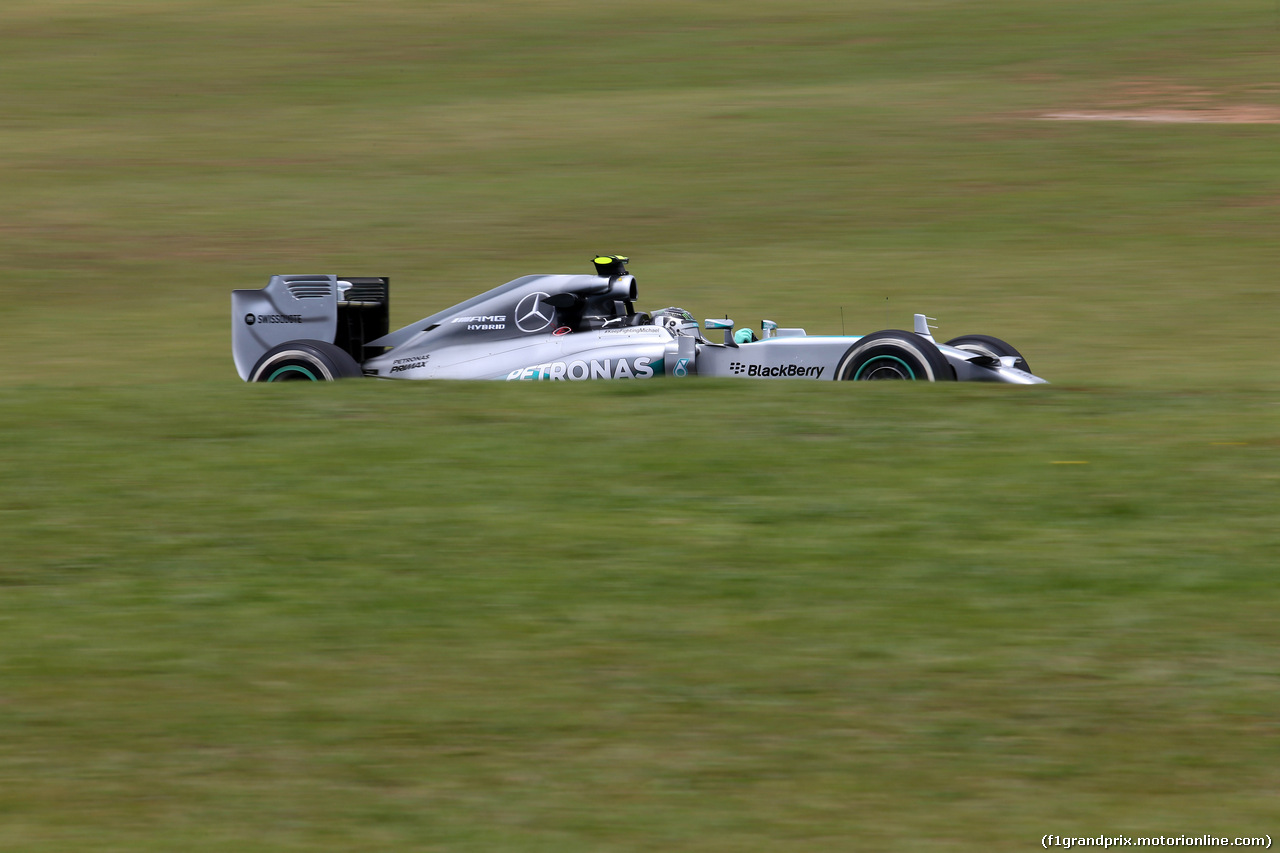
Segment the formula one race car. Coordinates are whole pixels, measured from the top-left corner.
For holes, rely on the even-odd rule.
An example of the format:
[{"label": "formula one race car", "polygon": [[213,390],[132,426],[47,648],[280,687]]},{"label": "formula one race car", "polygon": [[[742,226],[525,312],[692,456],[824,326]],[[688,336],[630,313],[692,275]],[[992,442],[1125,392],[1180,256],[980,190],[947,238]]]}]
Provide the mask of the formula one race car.
[{"label": "formula one race car", "polygon": [[691,314],[676,307],[649,313],[636,310],[637,286],[621,255],[595,257],[595,275],[530,275],[519,278],[393,332],[389,332],[389,279],[324,275],[277,275],[261,290],[235,290],[232,295],[232,340],[235,365],[242,380],[258,382],[315,381],[362,376],[392,379],[436,379],[568,380],[706,376],[850,380],[987,381],[1034,385],[1047,381],[1031,374],[1025,358],[1010,345],[994,337],[970,334],[939,344],[932,338],[927,316],[915,314],[914,331],[886,330],[862,336],[809,336],[800,328],[781,328],[773,321],[763,320],[759,337],[750,329],[733,330],[732,320],[706,319],[705,330],[723,332],[723,342],[708,341]]}]

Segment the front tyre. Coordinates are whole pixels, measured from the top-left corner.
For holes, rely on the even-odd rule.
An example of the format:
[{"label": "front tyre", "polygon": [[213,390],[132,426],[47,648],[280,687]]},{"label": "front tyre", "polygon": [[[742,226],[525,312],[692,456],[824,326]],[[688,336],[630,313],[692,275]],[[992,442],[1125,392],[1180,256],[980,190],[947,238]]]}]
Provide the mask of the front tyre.
[{"label": "front tyre", "polygon": [[899,330],[886,330],[864,336],[844,354],[834,375],[837,380],[870,381],[897,380],[930,381],[954,381],[955,371],[931,341],[915,333]]},{"label": "front tyre", "polygon": [[994,337],[983,335],[966,335],[947,341],[946,345],[965,351],[998,359],[1002,357],[1016,357],[1019,361],[1014,366],[1028,373],[1032,372],[1024,356],[1016,349],[1005,341]]},{"label": "front tyre", "polygon": [[250,373],[248,382],[325,381],[363,376],[360,366],[350,354],[333,344],[315,340],[296,340],[279,345],[267,351],[258,361]]}]

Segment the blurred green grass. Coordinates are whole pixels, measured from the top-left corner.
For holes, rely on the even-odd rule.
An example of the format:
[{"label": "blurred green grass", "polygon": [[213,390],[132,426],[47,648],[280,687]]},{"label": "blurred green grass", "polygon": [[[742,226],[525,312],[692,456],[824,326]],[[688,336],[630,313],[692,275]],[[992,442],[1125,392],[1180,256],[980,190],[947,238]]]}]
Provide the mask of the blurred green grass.
[{"label": "blurred green grass", "polygon": [[1274,814],[1275,757],[1274,406],[1249,395],[969,387],[867,388],[799,383],[773,385],[742,413],[743,385],[729,380],[659,386],[352,385],[323,388],[82,388],[55,401],[6,390],[6,481],[29,486],[6,494],[4,777],[12,847],[62,850],[92,836],[94,849],[164,849],[199,833],[194,849],[594,849],[949,848],[1022,848],[1047,831],[1262,831]]},{"label": "blurred green grass", "polygon": [[[11,0],[0,11],[0,151],[0,247],[10,369],[0,381],[0,846],[19,850],[304,849],[1024,849],[1044,834],[1259,834],[1274,825],[1277,494],[1276,228],[1280,214],[1275,126],[1082,124],[1034,121],[1042,112],[1162,102],[1194,87],[1221,104],[1278,104],[1276,8],[1265,3],[635,3],[203,2],[199,0]],[[715,381],[574,387],[396,383],[265,389],[239,384],[228,353],[228,292],[290,271],[391,275],[394,322],[404,323],[521,273],[582,271],[594,251],[630,253],[644,302],[830,332],[903,326],[915,310],[941,318],[940,334],[995,333],[1020,347],[1053,388],[893,387]]]}]

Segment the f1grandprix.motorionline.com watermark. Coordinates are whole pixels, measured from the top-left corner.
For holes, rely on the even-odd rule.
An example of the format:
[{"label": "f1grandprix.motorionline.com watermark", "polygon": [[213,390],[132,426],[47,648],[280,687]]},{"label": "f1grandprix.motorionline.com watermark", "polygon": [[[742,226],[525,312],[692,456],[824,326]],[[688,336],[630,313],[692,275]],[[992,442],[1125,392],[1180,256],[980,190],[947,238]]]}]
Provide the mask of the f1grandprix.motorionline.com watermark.
[{"label": "f1grandprix.motorionline.com watermark", "polygon": [[1054,847],[1070,848],[1075,847],[1100,847],[1104,848],[1131,846],[1147,847],[1156,846],[1213,847],[1258,847],[1270,850],[1272,841],[1271,836],[1267,834],[1263,836],[1247,837],[1220,837],[1209,835],[1190,837],[1185,835],[1144,837],[1118,836],[1076,837],[1069,836],[1047,835],[1042,836],[1042,846],[1047,849]]}]

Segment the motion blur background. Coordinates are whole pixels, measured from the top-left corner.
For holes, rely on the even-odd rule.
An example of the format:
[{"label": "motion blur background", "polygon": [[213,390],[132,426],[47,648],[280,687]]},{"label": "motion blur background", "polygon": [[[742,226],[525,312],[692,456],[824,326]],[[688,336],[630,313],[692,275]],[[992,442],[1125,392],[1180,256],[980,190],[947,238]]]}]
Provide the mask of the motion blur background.
[{"label": "motion blur background", "polygon": [[[1272,1],[865,0],[781,2],[7,0],[0,8],[0,290],[5,316],[0,406],[0,846],[17,850],[1025,850],[1044,834],[1274,834],[1280,759],[1275,721],[1280,362],[1274,351],[1280,198],[1280,11]],[[391,276],[394,327],[528,272],[585,272],[598,252],[630,254],[646,310],[672,304],[754,326],[763,317],[823,334],[908,327],[913,311],[939,318],[939,336],[992,333],[1019,347],[1049,388],[714,381],[548,385],[385,383],[260,387],[239,383],[229,357],[229,292],[286,272]]]}]

